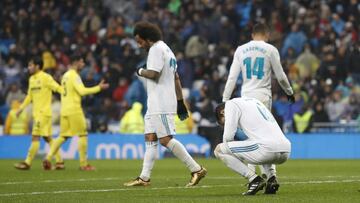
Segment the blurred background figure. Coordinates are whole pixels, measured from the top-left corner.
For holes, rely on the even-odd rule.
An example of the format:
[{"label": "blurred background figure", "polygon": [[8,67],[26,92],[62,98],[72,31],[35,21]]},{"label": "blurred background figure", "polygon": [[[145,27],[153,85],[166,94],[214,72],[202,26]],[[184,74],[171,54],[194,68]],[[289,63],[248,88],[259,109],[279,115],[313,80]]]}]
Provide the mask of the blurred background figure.
[{"label": "blurred background figure", "polygon": [[143,108],[142,104],[138,102],[134,102],[131,108],[132,109],[129,109],[121,119],[120,122],[120,128],[119,132],[125,134],[143,134],[144,132],[144,118],[142,114],[142,108]]},{"label": "blurred background figure", "polygon": [[30,117],[27,111],[23,111],[17,116],[16,114],[19,109],[20,105],[21,104],[19,100],[13,100],[11,104],[11,108],[9,113],[8,114],[5,122],[4,133],[4,134],[9,135],[25,135],[29,133],[30,119]]},{"label": "blurred background figure", "polygon": [[293,115],[293,126],[294,132],[299,133],[309,133],[312,126],[313,118],[313,113],[308,107],[304,106],[303,106],[301,110]]}]

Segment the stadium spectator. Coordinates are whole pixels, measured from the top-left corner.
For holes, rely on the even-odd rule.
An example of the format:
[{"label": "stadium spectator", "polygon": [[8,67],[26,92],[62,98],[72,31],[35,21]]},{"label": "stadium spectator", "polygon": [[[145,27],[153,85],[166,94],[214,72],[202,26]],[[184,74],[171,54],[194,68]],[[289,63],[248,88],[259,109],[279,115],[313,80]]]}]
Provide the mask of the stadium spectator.
[{"label": "stadium spectator", "polygon": [[144,120],[141,110],[142,112],[142,104],[138,102],[134,102],[131,107],[120,120],[120,128],[119,132],[125,134],[143,134],[144,132]]},{"label": "stadium spectator", "polygon": [[295,24],[291,26],[291,31],[286,37],[284,41],[284,44],[281,50],[281,53],[284,58],[285,58],[289,57],[287,53],[287,52],[289,48],[293,48],[295,50],[295,54],[298,55],[302,51],[305,44],[307,40],[307,38],[303,31],[299,30],[299,25],[297,24]]},{"label": "stadium spectator", "polygon": [[340,120],[344,114],[344,113],[346,109],[347,105],[342,98],[342,94],[340,90],[337,90],[333,92],[331,97],[329,100],[329,102],[327,102],[325,108],[328,114],[330,121],[335,122],[340,121]]},{"label": "stadium spectator", "polygon": [[128,83],[126,79],[124,78],[120,78],[118,84],[118,85],[113,92],[113,93],[112,97],[114,101],[119,102],[123,101],[125,93],[127,92],[129,85],[128,87]]},{"label": "stadium spectator", "polygon": [[327,113],[324,109],[324,104],[321,104],[323,103],[319,101],[315,103],[313,108],[314,110],[313,118],[313,122],[320,122],[322,123],[329,122],[329,117]]},{"label": "stadium spectator", "polygon": [[29,133],[30,117],[27,111],[23,111],[20,115],[16,115],[21,103],[17,100],[13,100],[11,106],[11,108],[7,116],[4,127],[4,134],[9,135],[25,135]]},{"label": "stadium spectator", "polygon": [[16,83],[12,83],[9,88],[9,90],[6,96],[6,104],[7,106],[8,104],[9,108],[14,100],[21,101],[25,98],[25,96],[21,90],[20,89],[18,84]]},{"label": "stadium spectator", "polygon": [[312,126],[313,113],[307,106],[303,106],[301,110],[301,111],[298,112],[294,114],[293,119],[293,128],[294,132],[299,133],[309,133]]},{"label": "stadium spectator", "polygon": [[305,43],[304,50],[297,58],[295,62],[295,64],[298,70],[299,78],[300,81],[308,80],[315,77],[316,72],[319,67],[320,63],[319,65],[320,62],[318,58],[311,50],[310,44],[306,44]]}]

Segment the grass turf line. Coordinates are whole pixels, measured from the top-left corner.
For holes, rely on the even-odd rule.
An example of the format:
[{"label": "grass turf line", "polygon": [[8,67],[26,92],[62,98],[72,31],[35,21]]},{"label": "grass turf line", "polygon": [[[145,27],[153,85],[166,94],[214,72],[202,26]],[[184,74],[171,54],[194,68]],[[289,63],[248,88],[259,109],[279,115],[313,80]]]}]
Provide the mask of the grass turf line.
[{"label": "grass turf line", "polygon": [[[200,159],[199,162],[207,168],[209,172],[206,178],[201,182],[199,187],[189,189],[183,188],[190,178],[190,174],[180,161],[175,159],[156,160],[151,181],[151,186],[147,188],[125,188],[122,183],[135,177],[141,172],[142,160],[110,160],[90,161],[93,165],[97,166],[98,171],[90,172],[82,172],[78,170],[78,161],[66,161],[66,171],[42,171],[40,160],[35,160],[32,169],[28,171],[16,171],[12,165],[19,160],[0,160],[0,202],[124,202],[227,202],[358,202],[360,198],[360,178],[359,174],[360,160],[291,160],[282,165],[278,166],[278,174],[281,186],[278,194],[269,196],[259,193],[254,197],[244,197],[239,194],[246,190],[245,184],[246,180],[225,167],[218,159]],[[5,194],[16,194],[7,196]]]}]

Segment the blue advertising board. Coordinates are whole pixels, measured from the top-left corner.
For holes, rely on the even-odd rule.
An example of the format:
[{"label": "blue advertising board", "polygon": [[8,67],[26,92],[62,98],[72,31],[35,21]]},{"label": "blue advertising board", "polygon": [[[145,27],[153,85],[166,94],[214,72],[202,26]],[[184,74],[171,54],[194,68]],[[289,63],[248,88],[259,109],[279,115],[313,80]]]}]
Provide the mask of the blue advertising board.
[{"label": "blue advertising board", "polygon": [[[88,159],[143,159],[145,150],[144,135],[101,134],[90,134],[88,141]],[[24,159],[31,142],[31,136],[0,136],[0,159]],[[207,140],[197,135],[177,135],[176,137],[186,148],[191,153],[203,154],[206,158],[210,156],[210,145]],[[78,137],[67,140],[61,147],[61,152],[64,159],[71,159],[78,158]],[[40,149],[38,153],[40,156],[46,154],[50,147],[42,140]],[[167,149],[159,145],[158,154],[158,158],[162,158]]]},{"label": "blue advertising board", "polygon": [[[331,134],[288,134],[287,137],[291,141],[292,145],[291,159],[360,159],[360,134],[349,134],[333,133]],[[88,155],[89,159],[142,159],[145,151],[144,139],[144,135],[128,135],[106,134],[89,134]],[[0,136],[0,159],[24,159],[31,142],[31,136]],[[202,154],[206,157],[210,157],[210,145],[207,140],[197,135],[177,135],[176,138],[183,143],[189,152],[194,153]],[[61,149],[62,154],[65,159],[71,159],[78,158],[77,145],[78,138],[75,137],[65,142]],[[41,157],[45,155],[49,148],[42,140],[41,145],[38,155]],[[159,145],[158,158],[163,158],[166,150],[166,148]]]}]

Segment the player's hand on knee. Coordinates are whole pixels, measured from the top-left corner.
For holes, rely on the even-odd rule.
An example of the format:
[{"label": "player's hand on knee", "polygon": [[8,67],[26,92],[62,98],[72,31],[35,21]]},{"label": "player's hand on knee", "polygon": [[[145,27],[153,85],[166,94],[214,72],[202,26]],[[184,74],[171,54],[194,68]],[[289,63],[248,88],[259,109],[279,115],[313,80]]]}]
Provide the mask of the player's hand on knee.
[{"label": "player's hand on knee", "polygon": [[178,100],[177,103],[177,113],[180,120],[182,121],[189,117],[189,115],[186,107],[183,100]]}]

